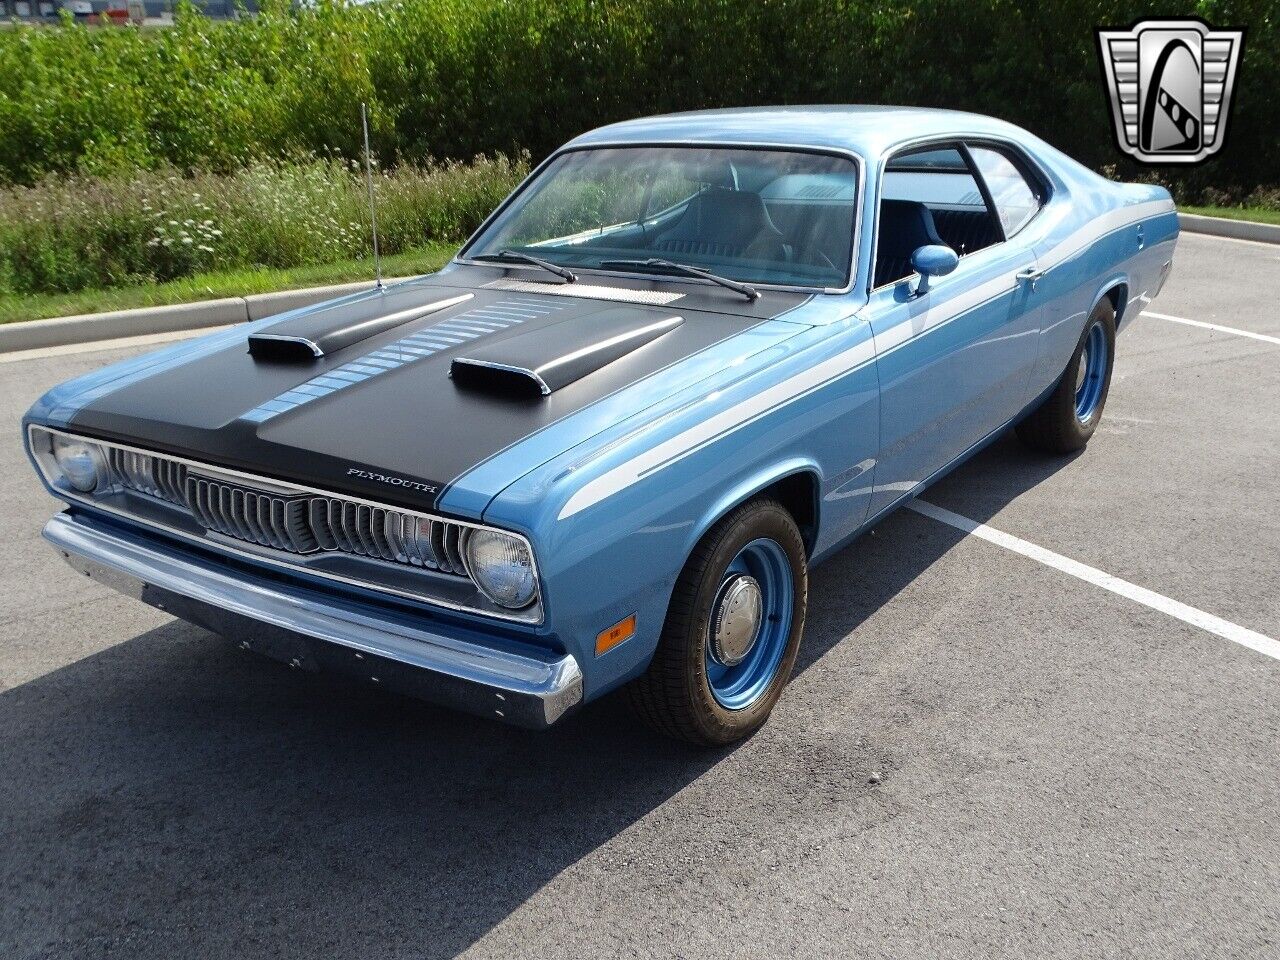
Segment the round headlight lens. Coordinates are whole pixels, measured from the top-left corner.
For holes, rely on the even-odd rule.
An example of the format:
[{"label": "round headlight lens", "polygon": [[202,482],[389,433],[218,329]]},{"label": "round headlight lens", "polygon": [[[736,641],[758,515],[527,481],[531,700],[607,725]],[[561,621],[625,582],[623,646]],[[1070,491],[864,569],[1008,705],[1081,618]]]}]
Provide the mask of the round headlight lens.
[{"label": "round headlight lens", "polygon": [[75,489],[82,492],[90,492],[96,487],[103,472],[103,462],[101,452],[96,445],[82,441],[55,435],[53,445],[54,457],[68,483]]},{"label": "round headlight lens", "polygon": [[466,550],[468,567],[479,589],[494,603],[510,609],[519,609],[527,606],[535,599],[536,584],[530,552],[524,542],[512,536],[493,530],[475,530],[468,539]]}]

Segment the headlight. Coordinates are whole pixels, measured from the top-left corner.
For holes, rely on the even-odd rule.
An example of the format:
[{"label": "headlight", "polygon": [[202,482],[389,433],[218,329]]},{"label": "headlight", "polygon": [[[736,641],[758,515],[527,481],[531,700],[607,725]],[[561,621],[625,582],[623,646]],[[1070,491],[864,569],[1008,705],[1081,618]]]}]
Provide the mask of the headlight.
[{"label": "headlight", "polygon": [[101,450],[94,444],[71,438],[55,435],[53,439],[53,450],[55,459],[67,482],[76,490],[87,493],[95,489],[105,472],[105,464]]},{"label": "headlight", "polygon": [[473,579],[481,591],[493,602],[503,607],[517,610],[527,606],[535,599],[536,583],[531,555],[525,543],[516,537],[496,531],[480,529],[471,534],[466,543],[466,561]]}]

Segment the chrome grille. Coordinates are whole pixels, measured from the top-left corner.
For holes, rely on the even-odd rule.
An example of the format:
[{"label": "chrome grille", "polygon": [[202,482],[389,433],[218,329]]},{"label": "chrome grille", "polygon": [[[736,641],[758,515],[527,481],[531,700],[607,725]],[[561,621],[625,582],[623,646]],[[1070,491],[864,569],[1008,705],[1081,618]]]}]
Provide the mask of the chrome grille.
[{"label": "chrome grille", "polygon": [[330,497],[315,497],[310,500],[308,515],[310,528],[321,550],[334,550],[464,576],[468,575],[460,553],[469,529],[448,521],[418,516]]},{"label": "chrome grille", "polygon": [[294,553],[309,553],[319,548],[307,522],[307,498],[284,497],[194,475],[187,478],[187,501],[196,519],[206,528],[230,537]]},{"label": "chrome grille", "polygon": [[[519,611],[497,606],[477,585],[465,562],[468,540],[476,532],[492,528],[364,501],[355,496],[333,493],[274,478],[261,477],[34,425],[28,425],[28,448],[46,484],[58,496],[227,553],[252,554],[265,563],[340,583],[514,622],[533,624],[544,622],[541,598]],[[91,493],[71,488],[55,459],[54,438],[71,437],[98,448],[103,458],[104,478]],[[503,535],[524,539],[504,529]]]},{"label": "chrome grille", "polygon": [[111,447],[105,447],[112,483],[128,489],[180,505],[187,505],[187,484],[188,468],[182,463],[137,452]]},{"label": "chrome grille", "polygon": [[461,554],[469,530],[458,524],[333,497],[321,496],[285,496],[196,474],[191,474],[186,480],[186,501],[200,525],[225,536],[297,554],[333,551],[429,569],[460,576],[469,576]]}]

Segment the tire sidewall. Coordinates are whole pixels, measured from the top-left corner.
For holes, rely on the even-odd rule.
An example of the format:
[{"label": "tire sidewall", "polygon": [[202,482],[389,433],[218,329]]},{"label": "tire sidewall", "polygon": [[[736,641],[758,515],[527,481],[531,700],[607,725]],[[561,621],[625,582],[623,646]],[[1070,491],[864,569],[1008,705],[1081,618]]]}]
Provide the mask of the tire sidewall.
[{"label": "tire sidewall", "polygon": [[[1074,434],[1070,447],[1077,449],[1082,448],[1092,436],[1100,423],[1108,397],[1114,367],[1116,334],[1114,309],[1110,301],[1105,297],[1092,309],[1059,385],[1056,398],[1056,416],[1061,418],[1062,427]],[[1076,380],[1086,344],[1095,325],[1102,325],[1107,348],[1107,364],[1104,372],[1100,398],[1096,407],[1088,420],[1082,423],[1076,413]]]}]

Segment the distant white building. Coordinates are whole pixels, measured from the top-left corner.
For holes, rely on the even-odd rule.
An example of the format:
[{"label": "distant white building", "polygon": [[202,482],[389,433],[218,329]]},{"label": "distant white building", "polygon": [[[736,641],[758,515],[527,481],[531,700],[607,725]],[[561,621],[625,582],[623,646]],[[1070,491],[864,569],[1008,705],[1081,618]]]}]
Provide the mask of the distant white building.
[{"label": "distant white building", "polygon": [[[174,0],[0,0],[0,18],[14,18],[24,20],[55,20],[63,8],[79,20],[91,20],[104,15],[113,20],[125,21],[143,16],[152,20],[171,16]],[[226,19],[238,16],[240,7],[256,13],[257,5],[251,1],[238,4],[232,0],[193,0],[195,6],[211,18]]]}]

